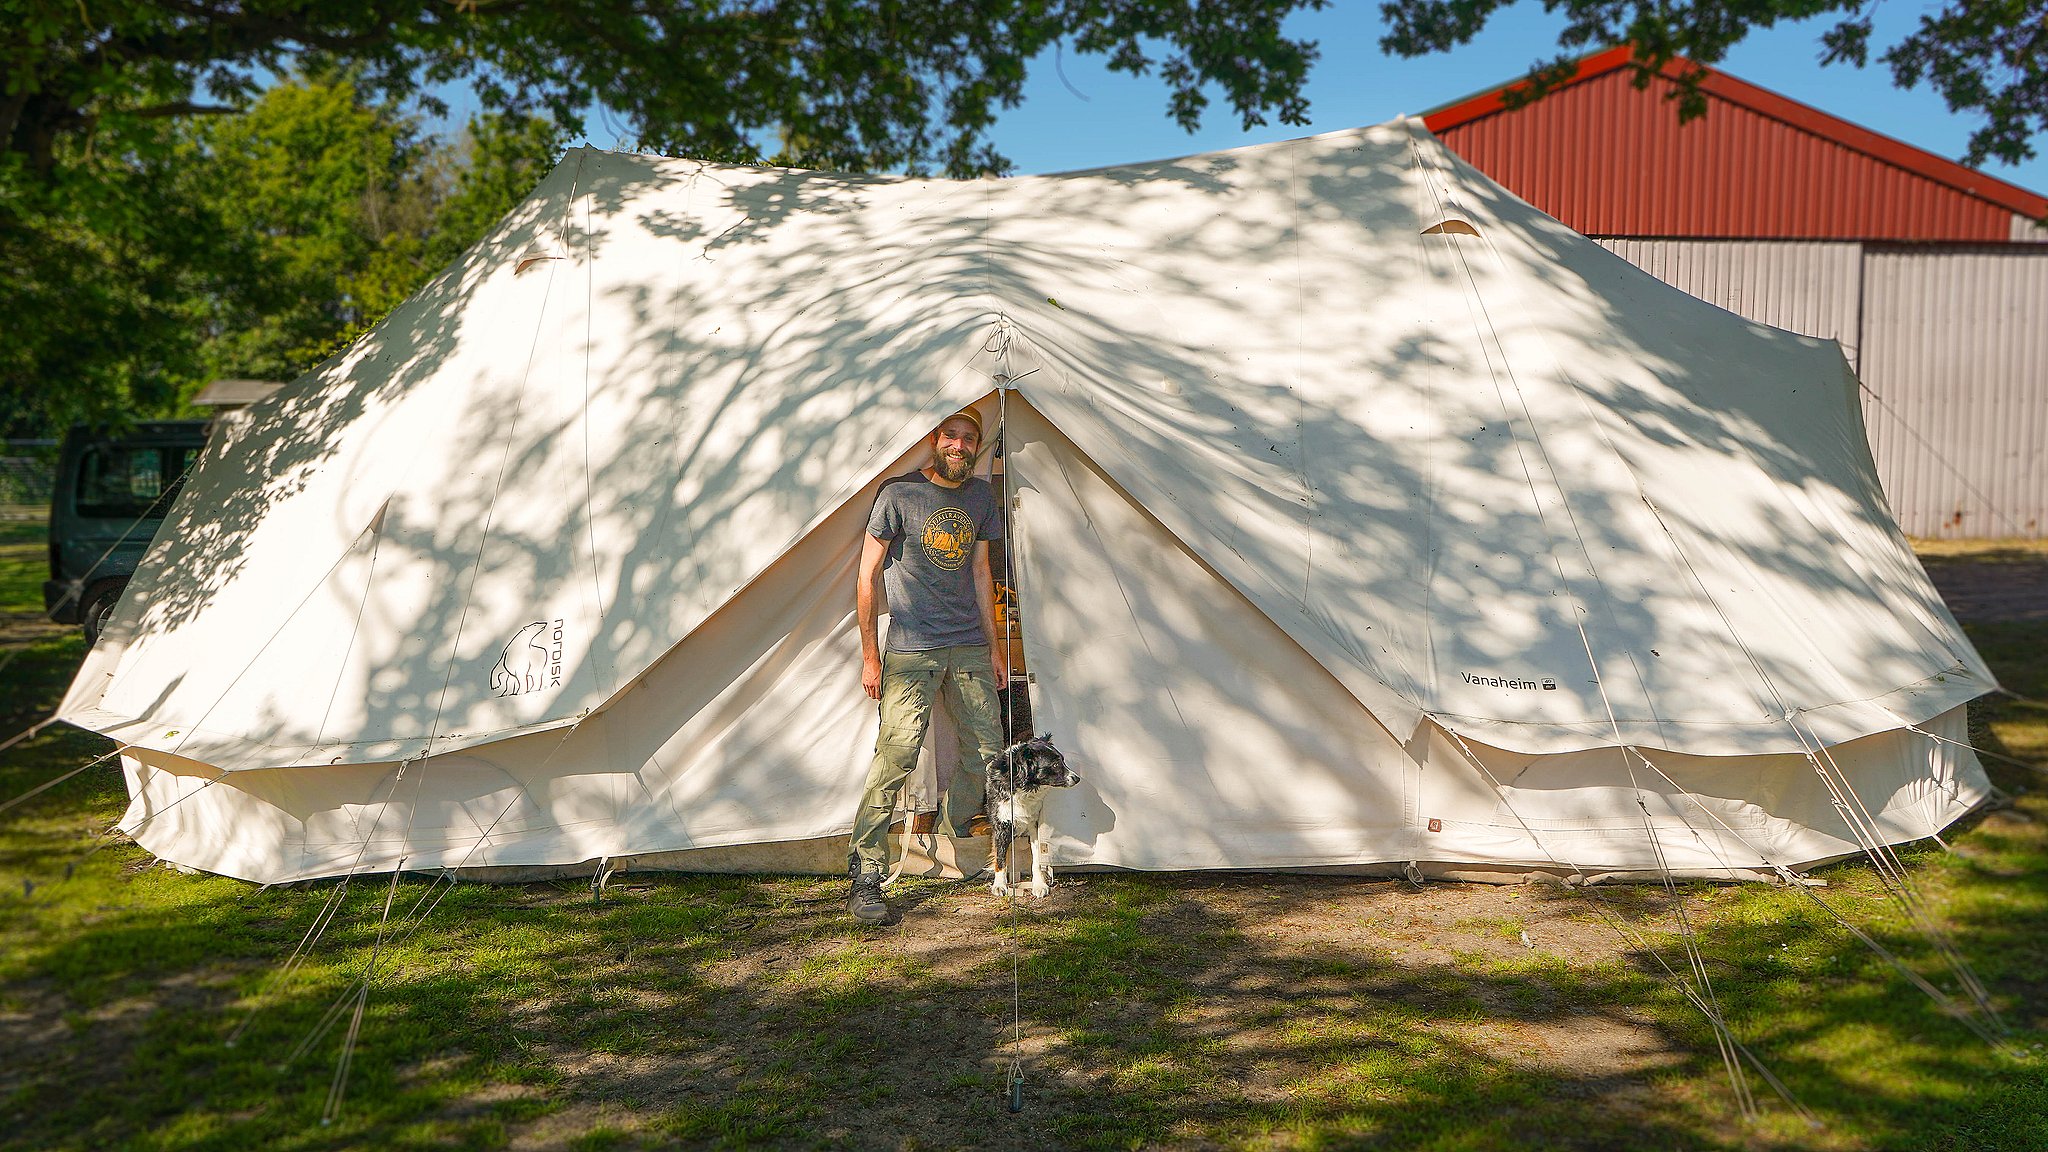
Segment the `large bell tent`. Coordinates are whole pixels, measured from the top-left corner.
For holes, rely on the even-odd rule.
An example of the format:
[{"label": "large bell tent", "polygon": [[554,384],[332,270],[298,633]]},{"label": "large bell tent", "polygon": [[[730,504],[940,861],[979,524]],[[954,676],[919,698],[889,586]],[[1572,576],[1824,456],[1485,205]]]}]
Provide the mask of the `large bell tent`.
[{"label": "large bell tent", "polygon": [[877,718],[860,685],[852,580],[865,514],[881,481],[919,466],[929,429],[965,405],[996,429],[1029,703],[1084,778],[1048,804],[1054,858],[1074,867],[1760,876],[1936,833],[1988,795],[1965,731],[1964,704],[1995,686],[1889,517],[1866,447],[1853,378],[1838,346],[1752,323],[1666,286],[1511,195],[1404,120],[1290,142],[1057,176],[972,181],[850,176],[575,150],[486,239],[353,346],[217,435],[61,708],[62,718],[117,739],[133,800],[122,827],[167,862],[267,883],[400,868],[515,877],[615,865],[733,870],[839,869]]}]

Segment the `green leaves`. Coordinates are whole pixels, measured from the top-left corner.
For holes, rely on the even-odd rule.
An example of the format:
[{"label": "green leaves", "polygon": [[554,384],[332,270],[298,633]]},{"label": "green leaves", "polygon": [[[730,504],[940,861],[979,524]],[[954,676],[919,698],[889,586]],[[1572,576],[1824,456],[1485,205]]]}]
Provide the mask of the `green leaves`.
[{"label": "green leaves", "polygon": [[[1010,165],[985,137],[999,109],[1020,101],[1028,62],[1056,42],[1108,57],[1113,68],[1164,77],[1170,115],[1192,128],[1218,92],[1244,124],[1306,122],[1302,85],[1316,49],[1280,33],[1285,16],[1323,0],[558,0],[0,0],[0,267],[0,309],[14,338],[0,346],[0,425],[22,430],[155,414],[213,375],[289,378],[360,332],[519,201],[593,106],[623,114],[641,146],[666,153],[864,171],[1004,172]],[[453,82],[473,87],[487,113],[455,152],[433,144],[403,109],[445,113],[437,90]]]},{"label": "green leaves", "polygon": [[0,157],[0,313],[6,317],[8,338],[0,343],[0,424],[14,431],[48,430],[75,421],[117,421],[126,413],[160,410],[173,401],[174,382],[197,348],[188,305],[205,255],[194,241],[204,230],[181,191],[168,124],[160,123],[119,156],[73,148],[65,166],[48,178],[37,178],[21,157]]},{"label": "green leaves", "polygon": [[1304,121],[1301,87],[1315,47],[1280,34],[1285,16],[1323,0],[671,0],[643,5],[603,0],[477,0],[188,0],[175,6],[128,0],[5,0],[0,17],[0,61],[12,98],[0,101],[0,140],[39,174],[50,173],[64,145],[139,119],[193,114],[203,94],[226,105],[246,104],[264,74],[287,74],[294,65],[345,65],[364,88],[398,104],[449,81],[470,81],[494,113],[544,115],[571,132],[593,104],[624,112],[650,148],[690,154],[739,153],[778,133],[801,144],[791,161],[846,168],[920,170],[937,164],[961,176],[1006,167],[984,138],[996,110],[1019,100],[1027,62],[1062,38],[1130,73],[1160,69],[1174,117],[1192,128],[1216,86],[1245,124]]},{"label": "green leaves", "polygon": [[2036,155],[2032,140],[2048,129],[2048,0],[1955,0],[1922,17],[1916,31],[1881,56],[1901,86],[1912,87],[1924,81],[1944,96],[1953,111],[1982,111],[1987,124],[1972,135],[1963,162],[1976,164],[1991,156],[2014,163]]},{"label": "green leaves", "polygon": [[217,252],[226,257],[207,299],[209,338],[204,364],[210,376],[291,379],[355,338],[466,248],[530,191],[562,152],[561,133],[543,121],[489,117],[475,122],[461,141],[447,145],[424,137],[417,121],[387,103],[371,103],[352,77],[287,81],[272,88],[246,115],[205,127],[194,135],[192,171],[215,227]]},{"label": "green leaves", "polygon": [[275,83],[244,115],[179,123],[161,119],[114,156],[74,145],[61,149],[49,178],[36,178],[22,156],[0,158],[0,256],[14,273],[0,282],[0,311],[10,317],[10,340],[0,343],[0,421],[23,430],[53,430],[73,422],[113,423],[176,410],[183,398],[214,378],[292,379],[350,341],[457,256],[530,191],[560,155],[564,136],[550,123],[530,118],[482,117],[453,144],[427,138],[415,118],[367,93],[353,75],[333,73]]}]

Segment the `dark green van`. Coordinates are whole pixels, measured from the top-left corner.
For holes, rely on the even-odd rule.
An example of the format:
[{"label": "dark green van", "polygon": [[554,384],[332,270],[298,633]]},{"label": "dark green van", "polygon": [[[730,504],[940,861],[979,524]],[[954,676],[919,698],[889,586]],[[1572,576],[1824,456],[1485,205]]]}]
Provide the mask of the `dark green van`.
[{"label": "dark green van", "polygon": [[62,623],[83,625],[88,642],[96,641],[102,625],[154,537],[207,438],[211,423],[205,419],[138,423],[117,437],[75,427],[62,443],[51,495],[49,529],[50,578],[43,587],[49,617]]}]

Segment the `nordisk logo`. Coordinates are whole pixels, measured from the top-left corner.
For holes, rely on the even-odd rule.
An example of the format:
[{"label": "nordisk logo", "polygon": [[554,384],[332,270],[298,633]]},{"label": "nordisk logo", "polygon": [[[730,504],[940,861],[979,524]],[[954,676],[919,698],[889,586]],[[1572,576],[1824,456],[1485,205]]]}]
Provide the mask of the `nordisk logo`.
[{"label": "nordisk logo", "polygon": [[561,686],[562,680],[565,622],[561,617],[550,621],[534,621],[520,628],[506,644],[491,674],[491,685],[496,696],[509,696]]},{"label": "nordisk logo", "polygon": [[1468,672],[1461,672],[1462,678],[1467,684],[1523,691],[1555,691],[1558,686],[1554,678],[1544,677],[1539,680],[1474,675]]}]

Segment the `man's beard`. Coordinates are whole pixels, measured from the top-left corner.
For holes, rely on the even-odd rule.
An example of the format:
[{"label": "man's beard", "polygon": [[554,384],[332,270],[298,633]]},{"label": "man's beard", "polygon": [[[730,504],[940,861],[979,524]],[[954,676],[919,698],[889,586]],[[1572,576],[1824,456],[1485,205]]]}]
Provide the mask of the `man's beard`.
[{"label": "man's beard", "polygon": [[942,453],[935,455],[933,467],[939,476],[950,483],[958,484],[963,482],[972,475],[974,464],[974,457],[964,455],[955,460]]}]

